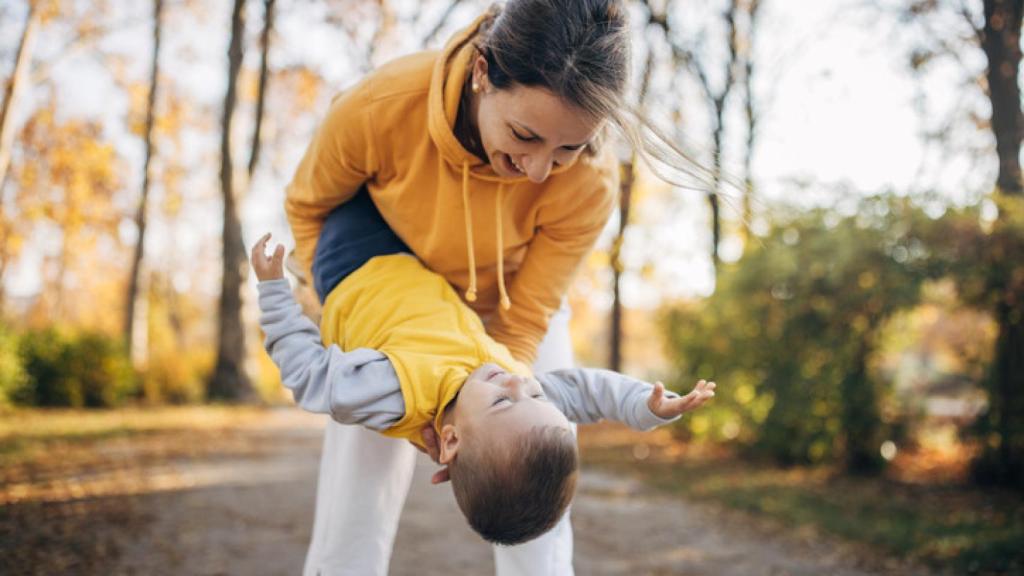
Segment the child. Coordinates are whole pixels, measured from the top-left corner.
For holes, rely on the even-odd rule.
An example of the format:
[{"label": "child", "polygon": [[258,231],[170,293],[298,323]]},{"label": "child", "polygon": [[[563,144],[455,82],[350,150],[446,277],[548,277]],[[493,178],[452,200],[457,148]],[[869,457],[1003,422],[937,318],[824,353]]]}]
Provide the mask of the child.
[{"label": "child", "polygon": [[[666,393],[660,382],[654,386],[608,371],[583,369],[556,371],[531,377],[530,371],[487,335],[478,316],[465,305],[443,277],[426,269],[413,255],[404,252],[397,237],[382,241],[367,197],[359,196],[336,209],[324,228],[314,265],[315,284],[324,301],[321,331],[302,314],[283,275],[284,246],[278,246],[270,258],[265,255],[268,234],[253,247],[252,261],[259,283],[260,323],[266,335],[266,347],[299,405],[309,411],[330,414],[337,422],[359,425],[421,444],[420,428],[432,422],[439,440],[440,462],[447,465],[456,499],[471,526],[487,540],[499,544],[519,544],[542,534],[558,521],[571,499],[576,482],[577,452],[568,421],[592,422],[609,417],[643,431],[668,422],[713,397],[715,384],[702,381],[685,398]],[[325,238],[340,231],[361,242],[369,238],[374,248],[362,251],[349,239]]]}]

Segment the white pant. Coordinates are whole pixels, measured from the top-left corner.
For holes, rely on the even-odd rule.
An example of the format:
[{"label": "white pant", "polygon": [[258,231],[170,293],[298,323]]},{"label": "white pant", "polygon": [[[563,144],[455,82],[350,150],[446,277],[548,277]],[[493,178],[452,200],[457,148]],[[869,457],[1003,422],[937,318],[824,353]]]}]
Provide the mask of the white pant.
[{"label": "white pant", "polygon": [[[304,576],[383,576],[387,574],[393,544],[403,506],[410,487],[415,465],[416,450],[409,442],[390,438],[358,426],[341,425],[331,420],[327,426],[321,460],[313,533],[305,563]],[[573,540],[569,512],[549,533],[522,545],[493,547],[497,576],[572,576]],[[570,310],[564,305],[551,319],[548,332],[538,349],[534,370],[540,372],[573,366],[573,356],[568,327]]]}]

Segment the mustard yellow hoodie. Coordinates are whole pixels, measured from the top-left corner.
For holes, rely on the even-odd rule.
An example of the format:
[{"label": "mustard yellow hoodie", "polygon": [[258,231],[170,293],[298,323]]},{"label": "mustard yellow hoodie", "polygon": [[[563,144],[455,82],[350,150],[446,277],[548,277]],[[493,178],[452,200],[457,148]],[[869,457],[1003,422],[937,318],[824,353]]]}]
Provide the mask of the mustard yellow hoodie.
[{"label": "mustard yellow hoodie", "polygon": [[331,209],[351,199],[364,182],[386,222],[429,268],[441,275],[469,300],[469,305],[486,320],[488,333],[521,360],[532,363],[552,313],[557,309],[582,258],[591,249],[612,210],[618,187],[618,167],[610,146],[592,158],[582,154],[576,163],[555,169],[543,184],[533,184],[525,178],[499,178],[489,165],[464,149],[453,133],[461,92],[471,63],[478,51],[471,45],[482,18],[452,38],[442,52],[421,52],[387,63],[335,98],[327,115],[308,148],[286,193],[286,210],[296,244],[296,255],[309,271],[322,224]]},{"label": "mustard yellow hoodie", "polygon": [[386,355],[394,368],[399,380],[405,407],[404,418],[383,432],[389,436],[408,439],[422,445],[420,430],[428,422],[440,430],[444,407],[448,405],[473,371],[484,363],[492,362],[513,373],[530,376],[530,370],[512,357],[507,348],[488,336],[478,315],[468,308],[445,279],[427,269],[414,257],[407,253],[375,257],[344,279],[328,296],[324,304],[321,322],[321,336],[324,343],[334,343],[346,351],[361,348],[375,349]]}]

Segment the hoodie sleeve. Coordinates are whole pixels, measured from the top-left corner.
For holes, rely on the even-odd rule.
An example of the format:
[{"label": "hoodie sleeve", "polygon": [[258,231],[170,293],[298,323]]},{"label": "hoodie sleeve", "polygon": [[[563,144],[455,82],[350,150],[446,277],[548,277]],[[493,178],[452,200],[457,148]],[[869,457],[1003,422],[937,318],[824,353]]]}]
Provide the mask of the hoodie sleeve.
[{"label": "hoodie sleeve", "polygon": [[[543,373],[536,376],[549,400],[564,413],[569,420],[579,423],[593,423],[605,419],[621,422],[637,430],[646,431],[674,421],[679,418],[664,419],[653,413],[647,404],[653,385],[611,371],[595,369],[568,369]],[[677,397],[674,393],[666,391],[666,397]]]},{"label": "hoodie sleeve", "polygon": [[373,178],[379,167],[379,159],[370,119],[370,83],[367,79],[335,97],[324,120],[317,130],[302,159],[292,180],[286,190],[285,209],[295,242],[295,253],[308,275],[319,235],[325,218],[332,209],[352,198],[363,183]]},{"label": "hoodie sleeve", "polygon": [[618,194],[618,163],[607,145],[602,156],[593,160],[597,166],[571,186],[567,186],[551,204],[543,206],[539,212],[539,227],[530,243],[523,261],[510,286],[509,294],[512,304],[509,310],[499,308],[487,327],[488,333],[497,341],[507,346],[515,357],[529,365],[535,360],[537,348],[547,331],[549,319],[559,307],[582,260],[592,248],[608,220]]},{"label": "hoodie sleeve", "polygon": [[385,430],[404,417],[405,406],[398,377],[393,366],[386,356],[377,350],[362,348],[344,352],[335,344],[324,347],[318,327],[302,314],[301,308],[292,296],[287,279],[259,282],[260,325],[266,336],[264,344],[274,363],[280,368],[282,384],[291,390],[296,403],[306,411],[331,415],[334,420],[343,424],[358,424],[377,431]]}]

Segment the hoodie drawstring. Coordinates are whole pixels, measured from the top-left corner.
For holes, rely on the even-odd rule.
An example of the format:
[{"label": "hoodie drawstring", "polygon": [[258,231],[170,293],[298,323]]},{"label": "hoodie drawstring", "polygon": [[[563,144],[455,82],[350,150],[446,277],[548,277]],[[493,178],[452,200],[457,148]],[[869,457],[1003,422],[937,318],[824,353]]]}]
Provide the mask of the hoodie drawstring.
[{"label": "hoodie drawstring", "polygon": [[[477,283],[474,246],[472,230],[472,217],[469,199],[469,165],[467,160],[462,162],[462,195],[464,207],[464,218],[466,230],[467,250],[470,277],[469,284],[465,297],[468,302],[475,302],[477,298]],[[499,183],[495,204],[496,230],[496,242],[497,278],[501,309],[508,310],[511,306],[511,301],[507,293],[504,276],[503,253],[502,207],[503,203],[503,184]]]},{"label": "hoodie drawstring", "polygon": [[495,204],[496,226],[497,268],[497,278],[500,297],[500,304],[503,310],[508,310],[511,306],[511,301],[506,291],[503,266],[503,243],[502,220],[503,188],[503,184],[499,183]]},{"label": "hoodie drawstring", "polygon": [[477,298],[477,285],[474,246],[472,231],[472,217],[468,194],[468,190],[469,168],[468,161],[463,161],[462,168],[462,193],[464,208],[464,218],[466,230],[467,249],[470,278],[469,286],[464,296],[468,302],[475,302]]}]

